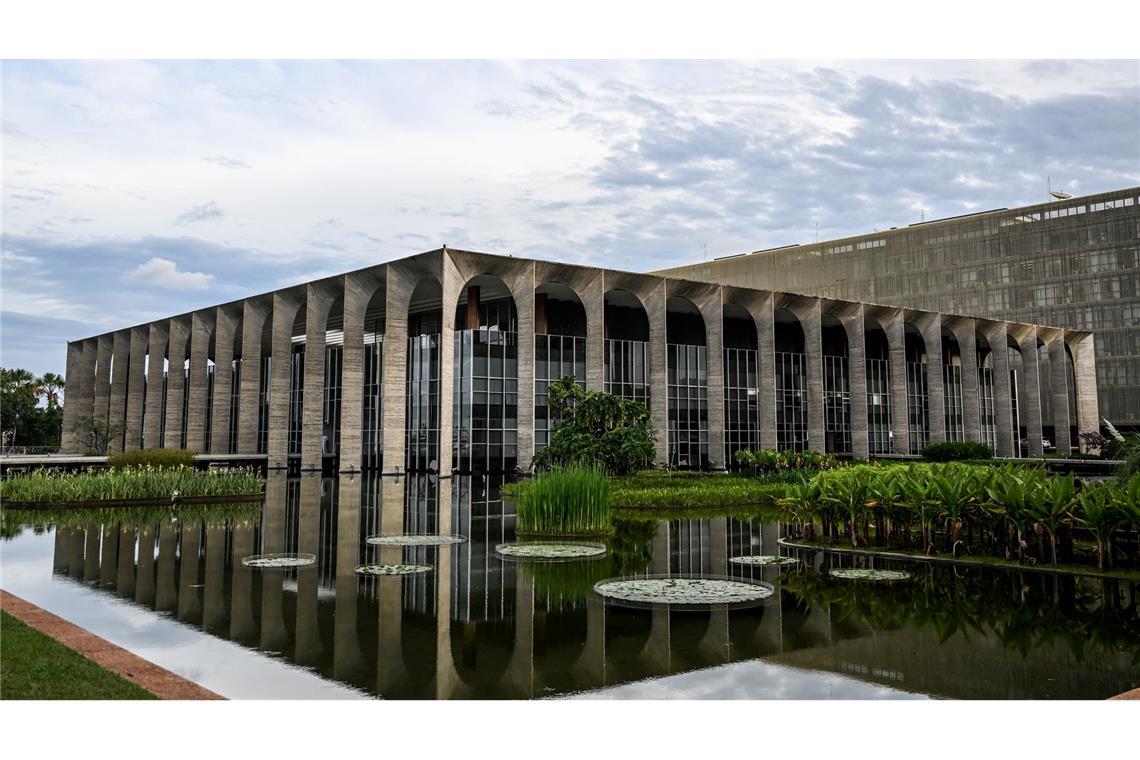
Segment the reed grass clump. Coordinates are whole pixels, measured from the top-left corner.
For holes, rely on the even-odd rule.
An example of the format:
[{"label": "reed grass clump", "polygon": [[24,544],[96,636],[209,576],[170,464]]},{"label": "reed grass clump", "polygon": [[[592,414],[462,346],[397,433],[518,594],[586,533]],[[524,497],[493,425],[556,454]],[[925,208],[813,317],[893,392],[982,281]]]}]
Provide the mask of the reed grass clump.
[{"label": "reed grass clump", "polygon": [[64,473],[41,470],[8,478],[0,482],[0,495],[4,502],[22,503],[96,501],[181,497],[232,496],[262,493],[262,477],[250,468],[232,468],[198,471],[188,467],[144,466],[78,473]]},{"label": "reed grass clump", "polygon": [[511,493],[518,503],[517,528],[520,533],[550,535],[609,535],[613,529],[612,495],[609,482],[599,466],[569,465],[543,472]]},{"label": "reed grass clump", "polygon": [[107,464],[110,469],[117,470],[136,468],[149,466],[159,469],[169,469],[190,468],[194,467],[194,459],[196,455],[194,451],[183,449],[140,449],[113,454],[108,457]]}]

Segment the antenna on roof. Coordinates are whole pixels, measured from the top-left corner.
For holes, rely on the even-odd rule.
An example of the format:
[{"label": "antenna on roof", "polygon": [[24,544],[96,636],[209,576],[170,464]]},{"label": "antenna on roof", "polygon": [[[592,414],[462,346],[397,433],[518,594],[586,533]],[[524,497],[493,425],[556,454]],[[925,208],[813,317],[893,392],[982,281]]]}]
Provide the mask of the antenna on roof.
[{"label": "antenna on roof", "polygon": [[1060,200],[1065,200],[1071,198],[1073,195],[1060,191],[1051,191],[1051,178],[1047,176],[1047,192],[1053,199]]}]

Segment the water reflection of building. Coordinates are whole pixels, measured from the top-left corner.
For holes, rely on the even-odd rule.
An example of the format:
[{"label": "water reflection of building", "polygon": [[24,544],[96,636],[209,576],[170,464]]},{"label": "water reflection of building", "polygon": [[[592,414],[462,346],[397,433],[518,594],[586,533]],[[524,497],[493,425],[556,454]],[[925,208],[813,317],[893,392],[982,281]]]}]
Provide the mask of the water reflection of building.
[{"label": "water reflection of building", "polygon": [[[315,475],[299,479],[272,478],[260,519],[63,528],[56,535],[55,571],[250,647],[264,650],[361,689],[396,698],[534,697],[585,690],[755,658],[850,675],[902,688],[953,696],[1103,696],[1129,687],[1140,671],[1126,656],[1091,644],[1079,660],[1059,635],[1021,651],[1012,631],[1044,626],[1058,607],[1024,607],[1031,617],[949,634],[927,622],[889,616],[893,607],[873,604],[877,596],[836,597],[837,586],[800,584],[763,606],[726,612],[672,612],[606,607],[589,591],[595,581],[612,574],[684,572],[759,579],[786,586],[787,570],[731,564],[733,555],[778,553],[776,526],[727,518],[663,522],[647,526],[606,562],[530,566],[496,560],[493,545],[513,537],[512,507],[500,499],[494,479],[360,478],[323,479]],[[473,540],[453,548],[378,549],[365,540],[379,532],[400,532],[406,521],[465,534]],[[1098,589],[1027,574],[1033,600],[1050,600],[1055,592],[1068,608],[1096,603]],[[317,554],[314,570],[255,572],[241,565],[242,556],[284,550]],[[377,561],[418,561],[433,566],[432,573],[406,578],[361,577],[352,572],[359,563]],[[1108,583],[1118,627],[1137,626],[1137,603],[1132,586]],[[1011,590],[988,589],[995,605]],[[930,619],[958,620],[943,609]],[[898,609],[919,605],[912,599]]]}]

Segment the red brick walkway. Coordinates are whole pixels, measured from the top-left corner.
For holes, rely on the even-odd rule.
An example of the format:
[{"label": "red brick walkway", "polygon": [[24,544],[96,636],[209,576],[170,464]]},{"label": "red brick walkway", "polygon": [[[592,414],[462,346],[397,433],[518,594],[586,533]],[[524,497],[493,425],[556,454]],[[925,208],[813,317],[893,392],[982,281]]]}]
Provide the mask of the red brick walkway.
[{"label": "red brick walkway", "polygon": [[148,661],[15,595],[0,589],[0,608],[26,624],[116,674],[165,700],[219,700],[223,697]]}]

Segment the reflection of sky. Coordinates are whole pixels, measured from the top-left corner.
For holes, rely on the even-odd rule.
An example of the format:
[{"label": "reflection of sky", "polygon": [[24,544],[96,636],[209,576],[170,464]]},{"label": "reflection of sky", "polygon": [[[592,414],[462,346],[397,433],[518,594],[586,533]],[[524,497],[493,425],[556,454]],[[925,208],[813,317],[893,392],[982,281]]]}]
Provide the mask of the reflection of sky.
[{"label": "reflection of sky", "polygon": [[847,676],[806,670],[754,660],[736,663],[631,683],[580,694],[573,698],[598,699],[926,699],[930,697],[880,685],[863,682]]},{"label": "reflection of sky", "polygon": [[227,698],[261,698],[346,699],[367,697],[360,692],[279,660],[206,633],[164,614],[154,612],[74,580],[52,576],[54,537],[50,532],[37,536],[26,529],[19,538],[0,543],[0,584],[5,590],[68,620],[158,665],[185,677]]}]

